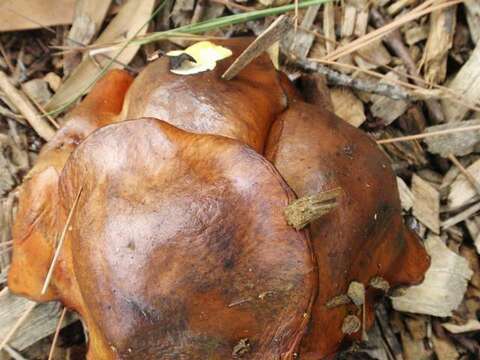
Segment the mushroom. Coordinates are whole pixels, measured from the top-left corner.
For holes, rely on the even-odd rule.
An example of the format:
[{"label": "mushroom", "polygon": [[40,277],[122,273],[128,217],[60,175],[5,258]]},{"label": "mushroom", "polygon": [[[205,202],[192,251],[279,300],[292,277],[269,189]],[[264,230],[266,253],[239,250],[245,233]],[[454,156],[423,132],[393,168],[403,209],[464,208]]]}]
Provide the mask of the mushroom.
[{"label": "mushroom", "polygon": [[[372,323],[374,301],[378,293],[374,278],[392,286],[420,283],[430,261],[418,238],[402,222],[396,182],[387,160],[369,137],[320,107],[306,103],[283,73],[276,71],[265,53],[253,61],[229,82],[220,76],[251,41],[245,38],[214,42],[230,49],[234,55],[219,61],[213,70],[187,76],[172,74],[167,57],[149,64],[133,82],[125,73],[111,72],[71,114],[70,120],[40,154],[39,160],[22,187],[19,210],[14,228],[14,249],[9,281],[11,290],[41,302],[56,299],[80,313],[89,332],[89,359],[227,358],[268,359],[320,359],[333,355],[345,338],[359,338],[358,326],[347,334],[341,329],[348,314],[362,314],[364,330]],[[285,208],[298,197],[309,196],[340,187],[337,207],[302,230],[294,230],[283,216]],[[367,290],[354,303],[326,306],[332,298],[349,293],[352,282]],[[52,280],[45,294],[40,293],[59,237],[66,233]]]},{"label": "mushroom", "polygon": [[[95,336],[120,359],[165,359],[183,357],[190,359],[229,358],[240,339],[248,339],[250,348],[247,357],[253,359],[291,358],[305,330],[317,285],[313,258],[307,233],[303,231],[297,232],[284,221],[283,210],[295,196],[270,163],[244,144],[219,136],[187,133],[159,120],[146,118],[110,125],[97,131],[86,139],[70,157],[61,175],[61,201],[65,215],[74,205],[77,194],[81,193],[66,241],[71,243],[74,271],[85,306],[79,311],[89,327],[99,329]],[[92,351],[90,359],[104,358]]]}]

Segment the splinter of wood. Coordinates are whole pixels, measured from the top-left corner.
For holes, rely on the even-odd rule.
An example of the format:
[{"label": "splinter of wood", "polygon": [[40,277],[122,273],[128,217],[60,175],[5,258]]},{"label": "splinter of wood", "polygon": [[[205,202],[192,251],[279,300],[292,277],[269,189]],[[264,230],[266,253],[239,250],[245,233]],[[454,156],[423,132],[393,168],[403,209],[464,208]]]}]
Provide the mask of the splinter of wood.
[{"label": "splinter of wood", "polygon": [[224,73],[222,76],[223,79],[230,80],[232,79],[254,59],[264,52],[292,28],[292,19],[286,15],[282,15],[277,19],[260,35],[255,39],[231,65]]},{"label": "splinter of wood", "polygon": [[313,221],[319,218],[333,209],[338,205],[337,200],[341,193],[341,188],[335,188],[335,189],[300,198],[288,205],[285,210],[285,216],[289,225],[293,226],[297,231],[303,228]]}]

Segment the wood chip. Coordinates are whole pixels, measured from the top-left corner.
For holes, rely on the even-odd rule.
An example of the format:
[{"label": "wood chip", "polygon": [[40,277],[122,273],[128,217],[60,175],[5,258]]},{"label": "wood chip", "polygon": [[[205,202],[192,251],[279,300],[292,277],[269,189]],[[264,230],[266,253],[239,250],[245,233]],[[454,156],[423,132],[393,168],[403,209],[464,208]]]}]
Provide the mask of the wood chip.
[{"label": "wood chip", "polygon": [[[475,200],[480,198],[476,190],[468,180],[463,174],[459,174],[456,178],[451,185],[450,192],[448,196],[448,205],[450,209],[455,209],[470,203]],[[480,179],[480,159],[479,159],[465,169],[466,171],[471,174],[472,177],[476,179]]]},{"label": "wood chip", "polygon": [[[373,69],[387,65],[393,60],[390,54],[383,44],[381,40],[378,40],[373,42],[358,50],[356,55],[354,57],[355,62],[363,69]],[[386,76],[386,79],[398,79],[398,77],[392,74],[393,75]]]},{"label": "wood chip", "polygon": [[183,26],[189,24],[191,20],[195,6],[195,0],[176,0],[173,8],[171,12],[171,16],[172,20],[176,27]]},{"label": "wood chip", "polygon": [[476,213],[480,211],[480,202],[478,202],[459,213],[443,221],[441,224],[442,229],[448,229],[448,228],[457,224],[469,218]]},{"label": "wood chip", "polygon": [[460,355],[452,341],[447,338],[441,338],[434,335],[433,334],[432,339],[433,348],[438,360],[455,360],[459,359]]},{"label": "wood chip", "polygon": [[323,29],[324,35],[326,39],[326,46],[327,54],[335,50],[336,37],[335,32],[335,4],[332,2],[328,2],[324,4],[323,23]]},{"label": "wood chip", "polygon": [[440,208],[440,196],[438,190],[429,183],[417,175],[415,173],[412,178],[412,192],[414,197],[413,210],[413,215],[421,222],[436,234],[438,234],[440,230],[440,220],[439,216]]},{"label": "wood chip", "polygon": [[366,119],[363,102],[348,88],[344,87],[336,87],[330,90],[330,96],[333,106],[335,114],[347,122],[356,127],[358,127],[364,123]]},{"label": "wood chip", "polygon": [[397,184],[401,203],[402,207],[405,211],[409,211],[412,207],[414,202],[414,196],[412,192],[402,178],[398,177],[397,178]]},{"label": "wood chip", "polygon": [[410,334],[406,331],[401,331],[400,335],[403,347],[403,352],[402,356],[406,359],[412,360],[425,359],[430,359],[433,351],[427,348],[424,340],[416,340],[412,338]]},{"label": "wood chip", "polygon": [[41,79],[33,79],[22,84],[22,88],[25,93],[38,104],[42,105],[46,103],[50,99],[52,95],[51,91],[49,89],[48,84],[45,80]]},{"label": "wood chip", "polygon": [[411,5],[415,3],[415,0],[397,0],[397,1],[390,5],[387,9],[388,14],[392,16],[397,14],[407,7],[407,6]]},{"label": "wood chip", "polygon": [[[370,110],[371,110],[373,116],[377,118],[382,119],[385,125],[389,125],[398,118],[405,113],[409,106],[409,102],[404,100],[394,100],[390,98],[384,96],[378,95],[372,95],[371,99],[373,103]],[[400,78],[395,72],[390,72],[384,76],[385,80],[394,79],[398,80]],[[381,83],[385,82],[383,79]]]},{"label": "wood chip", "polygon": [[47,82],[50,88],[51,89],[55,92],[58,90],[62,83],[62,79],[57,74],[53,72],[50,72],[46,75],[45,75],[43,79]]},{"label": "wood chip", "polygon": [[480,321],[476,319],[469,319],[465,324],[443,323],[442,326],[450,332],[454,334],[458,334],[467,332],[476,331],[480,331]]},{"label": "wood chip", "polygon": [[426,81],[433,83],[441,83],[446,79],[447,62],[447,58],[449,50],[452,46],[456,25],[456,18],[457,6],[452,6],[441,10],[433,11],[430,17],[430,30],[424,53],[423,63],[425,68],[424,75]]},{"label": "wood chip", "polygon": [[354,31],[354,35],[358,37],[365,35],[367,31],[369,15],[368,9],[364,9],[357,12],[355,27]]},{"label": "wood chip", "polygon": [[[449,83],[448,88],[452,91],[461,96],[463,101],[469,103],[474,104],[480,101],[480,41],[476,46],[469,59],[460,69]],[[447,99],[442,99],[441,103],[445,117],[447,122],[451,122],[463,120],[469,111],[469,108],[459,103],[453,102]]]},{"label": "wood chip", "polygon": [[355,7],[350,5],[345,5],[343,8],[343,15],[341,27],[341,33],[342,37],[349,37],[353,35],[354,30],[356,22],[356,15],[357,11]]},{"label": "wood chip", "polygon": [[472,217],[468,219],[466,219],[466,225],[471,237],[473,240],[477,252],[480,256],[480,216],[475,216],[477,217]]},{"label": "wood chip", "polygon": [[[60,310],[58,303],[52,302],[42,304],[38,304],[29,316],[29,317],[18,330],[8,344],[17,350],[21,351],[42,339],[54,333],[57,325],[60,314]],[[5,295],[0,295],[0,341],[6,335],[31,302],[25,298],[16,296],[6,291]],[[78,318],[72,313],[67,315],[63,323],[63,327],[69,325]]]},{"label": "wood chip", "polygon": [[[478,131],[474,131],[459,133],[453,133],[437,136],[429,137],[424,140],[428,147],[428,151],[432,153],[442,155],[440,156],[447,157],[451,154],[461,156],[469,154],[475,150],[475,146],[480,143],[480,130]],[[425,128],[425,133],[429,133],[442,130],[455,129],[458,125],[458,123],[447,123],[449,124],[438,125]],[[462,122],[462,126],[480,125],[480,120],[470,120]]]},{"label": "wood chip", "polygon": [[431,267],[427,270],[424,281],[421,284],[407,288],[401,296],[391,297],[394,309],[407,312],[424,314],[442,317],[451,316],[453,310],[457,309],[462,300],[468,285],[468,280],[472,277],[473,273],[469,267],[466,259],[458,255],[452,251],[441,241],[439,237],[432,234],[426,239],[425,247],[431,258]]},{"label": "wood chip", "polygon": [[47,123],[45,119],[41,117],[34,107],[22,93],[22,92],[13,86],[4,72],[0,70],[0,88],[19,111],[26,119],[39,136],[48,141],[54,136],[55,130]]},{"label": "wood chip", "polygon": [[409,332],[414,340],[421,340],[427,337],[427,321],[426,317],[422,316],[409,316],[404,319],[406,326],[409,331]]},{"label": "wood chip", "polygon": [[477,44],[480,39],[480,2],[477,0],[465,0],[463,3],[466,9],[467,20],[470,32],[472,38],[474,43]]},{"label": "wood chip", "polygon": [[415,44],[428,38],[428,34],[429,32],[427,26],[423,26],[417,25],[411,28],[410,28],[404,32],[404,35],[406,43],[410,46],[414,45]]},{"label": "wood chip", "polygon": [[281,46],[283,51],[297,58],[303,58],[307,57],[314,42],[315,36],[310,30],[314,22],[320,8],[320,4],[309,7],[306,11],[299,28],[293,29],[286,34],[286,36],[282,36]]}]

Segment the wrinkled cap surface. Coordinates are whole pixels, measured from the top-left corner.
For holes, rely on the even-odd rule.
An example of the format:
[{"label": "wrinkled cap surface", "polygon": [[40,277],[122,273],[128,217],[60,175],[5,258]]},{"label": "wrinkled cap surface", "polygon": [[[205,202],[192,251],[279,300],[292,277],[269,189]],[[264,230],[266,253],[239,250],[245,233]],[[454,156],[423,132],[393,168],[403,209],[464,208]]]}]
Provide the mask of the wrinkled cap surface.
[{"label": "wrinkled cap surface", "polygon": [[68,235],[72,244],[74,269],[81,293],[93,320],[109,344],[122,358],[173,359],[183,356],[189,359],[228,359],[240,351],[247,359],[276,359],[288,357],[294,352],[305,329],[316,286],[313,260],[306,233],[296,231],[285,223],[283,211],[294,195],[271,164],[248,147],[227,138],[187,133],[156,119],[140,119],[107,126],[97,131],[84,141],[71,156],[61,176],[61,198],[67,212],[81,189],[81,194]]}]

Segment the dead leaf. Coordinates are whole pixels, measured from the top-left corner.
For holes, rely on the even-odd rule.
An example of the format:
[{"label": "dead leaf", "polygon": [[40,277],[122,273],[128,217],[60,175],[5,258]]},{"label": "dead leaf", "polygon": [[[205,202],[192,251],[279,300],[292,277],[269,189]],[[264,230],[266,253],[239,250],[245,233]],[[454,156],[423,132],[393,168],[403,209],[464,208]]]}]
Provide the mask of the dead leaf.
[{"label": "dead leaf", "polygon": [[[124,4],[116,16],[93,44],[97,45],[108,44],[115,41],[129,39],[143,26],[143,28],[138,35],[142,35],[146,33],[148,27],[143,25],[149,20],[154,4],[155,0],[130,0]],[[70,77],[62,85],[46,107],[46,111],[52,111],[73,100],[88,87],[96,75],[100,70],[96,62],[105,67],[109,60],[98,56],[95,63],[90,57],[86,57],[74,71]],[[140,47],[136,45],[132,45],[124,49],[117,59],[119,63],[128,64]],[[107,53],[110,57],[114,57],[119,50],[117,49]],[[122,67],[117,63],[112,65],[112,69]]]},{"label": "dead leaf", "polygon": [[[94,37],[98,32],[104,20],[111,3],[111,0],[77,0],[75,7],[74,19],[66,40],[66,44],[75,47],[90,44]],[[67,53],[64,57],[64,73],[69,75],[81,60],[81,52],[73,52],[71,53]]]},{"label": "dead leaf", "polygon": [[31,29],[51,26],[53,25],[68,24],[72,22],[75,5],[76,0],[43,0],[39,1],[27,0],[9,0],[1,2],[0,9],[0,32]]}]

